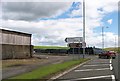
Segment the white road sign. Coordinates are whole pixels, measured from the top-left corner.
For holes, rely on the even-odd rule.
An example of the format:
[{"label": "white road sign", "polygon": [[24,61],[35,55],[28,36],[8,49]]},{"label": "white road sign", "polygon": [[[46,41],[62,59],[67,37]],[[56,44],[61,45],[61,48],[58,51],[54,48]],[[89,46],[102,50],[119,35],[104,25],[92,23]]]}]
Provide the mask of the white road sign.
[{"label": "white road sign", "polygon": [[66,38],[65,41],[66,42],[70,43],[77,42],[82,42],[83,41],[83,37],[68,37],[70,38]]}]

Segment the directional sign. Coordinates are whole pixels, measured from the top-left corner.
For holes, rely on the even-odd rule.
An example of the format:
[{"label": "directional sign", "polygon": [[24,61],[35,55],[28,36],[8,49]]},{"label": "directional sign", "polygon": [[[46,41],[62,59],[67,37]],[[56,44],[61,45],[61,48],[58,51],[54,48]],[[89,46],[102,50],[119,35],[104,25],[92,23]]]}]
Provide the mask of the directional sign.
[{"label": "directional sign", "polygon": [[69,37],[71,38],[67,38],[66,37],[65,42],[71,43],[76,42],[82,42],[83,40],[83,38],[81,37]]},{"label": "directional sign", "polygon": [[73,48],[82,48],[82,43],[70,43],[69,42],[68,47]]}]

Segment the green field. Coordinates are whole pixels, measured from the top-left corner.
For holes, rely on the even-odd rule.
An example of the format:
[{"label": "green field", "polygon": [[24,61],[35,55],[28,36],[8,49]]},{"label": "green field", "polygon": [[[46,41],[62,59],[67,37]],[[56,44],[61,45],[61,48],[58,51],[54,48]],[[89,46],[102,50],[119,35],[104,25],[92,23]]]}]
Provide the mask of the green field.
[{"label": "green field", "polygon": [[116,48],[113,47],[109,48],[105,48],[105,50],[110,51],[115,51],[120,53],[120,47]]},{"label": "green field", "polygon": [[34,49],[69,49],[69,47],[65,47],[55,46],[34,46]]},{"label": "green field", "polygon": [[[61,63],[57,64],[47,65],[49,66],[44,66],[30,72],[22,74],[23,75],[19,75],[11,78],[9,79],[20,79],[18,80],[22,79],[26,79],[28,81],[34,81],[36,79],[42,79],[53,74],[63,71],[72,67],[79,64],[84,62],[88,60],[91,60],[89,59],[80,59],[78,60],[73,60]],[[7,81],[9,80],[4,80]]]}]

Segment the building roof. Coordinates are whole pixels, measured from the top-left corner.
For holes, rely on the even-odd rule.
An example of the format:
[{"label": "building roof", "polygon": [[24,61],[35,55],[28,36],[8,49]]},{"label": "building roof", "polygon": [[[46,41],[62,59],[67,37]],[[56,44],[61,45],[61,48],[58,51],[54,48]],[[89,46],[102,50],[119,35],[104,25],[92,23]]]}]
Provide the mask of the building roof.
[{"label": "building roof", "polygon": [[28,35],[31,36],[32,34],[22,32],[10,30],[2,29],[0,29],[0,31],[4,32],[8,31],[6,32],[11,32],[15,33]]}]

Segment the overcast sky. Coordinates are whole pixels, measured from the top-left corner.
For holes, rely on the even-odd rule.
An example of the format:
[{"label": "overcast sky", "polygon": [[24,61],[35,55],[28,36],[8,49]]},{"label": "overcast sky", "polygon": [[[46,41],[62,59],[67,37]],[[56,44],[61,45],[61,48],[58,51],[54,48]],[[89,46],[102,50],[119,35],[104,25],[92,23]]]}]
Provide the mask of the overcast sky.
[{"label": "overcast sky", "polygon": [[[66,37],[82,37],[83,22],[82,19],[83,18],[82,11],[82,0],[78,1],[80,2],[55,2],[17,2],[19,1],[13,2],[2,2],[2,6],[0,6],[0,9],[2,9],[2,18],[0,15],[0,21],[3,23],[0,23],[0,27],[4,29],[8,29],[18,31],[30,33],[32,34],[32,44],[35,45],[47,45],[62,46],[66,46],[67,43],[64,41]],[[85,2],[86,8],[86,40],[87,46],[91,46],[102,47],[101,27],[104,26],[105,48],[106,47],[114,47],[115,45],[115,36],[117,41],[118,37],[117,39],[118,35],[118,5],[117,5],[119,0],[91,0],[86,0],[86,4]]]}]

